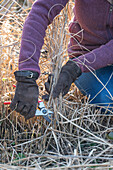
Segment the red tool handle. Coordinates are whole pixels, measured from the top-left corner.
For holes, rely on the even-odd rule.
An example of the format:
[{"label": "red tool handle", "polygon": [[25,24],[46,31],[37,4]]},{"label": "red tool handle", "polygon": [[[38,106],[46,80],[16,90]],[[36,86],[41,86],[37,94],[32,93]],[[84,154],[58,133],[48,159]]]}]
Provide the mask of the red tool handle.
[{"label": "red tool handle", "polygon": [[16,88],[16,85],[12,84],[14,85],[12,86]]},{"label": "red tool handle", "polygon": [[10,105],[11,103],[11,101],[6,101],[5,100],[4,105]]},{"label": "red tool handle", "polygon": [[[11,103],[11,101],[6,101],[5,100],[4,105],[10,105]],[[16,85],[15,84],[11,85],[15,88],[16,88]]]}]

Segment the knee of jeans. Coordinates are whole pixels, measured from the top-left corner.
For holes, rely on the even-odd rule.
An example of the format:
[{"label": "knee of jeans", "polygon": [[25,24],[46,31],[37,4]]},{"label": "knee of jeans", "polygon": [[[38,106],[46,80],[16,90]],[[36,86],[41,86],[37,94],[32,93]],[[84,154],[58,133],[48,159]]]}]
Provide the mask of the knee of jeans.
[{"label": "knee of jeans", "polygon": [[109,95],[108,93],[108,95],[102,92],[95,98],[95,103],[96,101],[98,105],[107,106],[113,106],[113,100]]}]

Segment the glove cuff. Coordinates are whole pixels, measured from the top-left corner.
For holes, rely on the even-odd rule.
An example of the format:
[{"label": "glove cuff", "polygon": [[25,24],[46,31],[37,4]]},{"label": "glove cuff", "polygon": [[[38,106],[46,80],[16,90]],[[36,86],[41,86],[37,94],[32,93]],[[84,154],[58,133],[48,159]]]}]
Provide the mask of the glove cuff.
[{"label": "glove cuff", "polygon": [[20,71],[16,71],[14,72],[15,78],[20,77],[21,77],[29,79],[36,79],[34,80],[38,79],[39,75],[39,73],[37,72],[31,71],[24,70]]}]

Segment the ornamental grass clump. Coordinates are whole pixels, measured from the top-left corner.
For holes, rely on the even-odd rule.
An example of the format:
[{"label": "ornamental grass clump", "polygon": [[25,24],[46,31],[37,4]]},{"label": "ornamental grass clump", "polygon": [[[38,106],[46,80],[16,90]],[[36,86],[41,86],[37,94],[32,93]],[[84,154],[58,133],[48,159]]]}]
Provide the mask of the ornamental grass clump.
[{"label": "ornamental grass clump", "polygon": [[[44,102],[47,108],[54,112],[54,120],[50,123],[41,117],[35,117],[27,121],[19,113],[10,110],[9,105],[4,105],[4,102],[13,100],[16,82],[14,76],[14,71],[18,70],[18,61],[20,46],[22,30],[24,22],[31,8],[31,5],[35,0],[27,0],[19,1],[12,0],[8,1],[2,0],[0,3],[0,17],[1,15],[0,24],[1,28],[0,41],[0,45],[1,55],[0,59],[1,67],[0,81],[1,81],[0,87],[1,91],[0,96],[1,100],[0,109],[0,168],[3,169],[44,169],[68,169],[77,169],[106,168],[113,168],[113,140],[109,138],[108,133],[113,131],[113,114],[100,113],[102,108],[103,107],[97,108],[89,103],[89,98],[85,96],[84,97],[73,83],[68,94],[64,98],[60,95],[58,99],[53,100],[51,93],[48,102]],[[49,72],[50,73],[54,74],[54,79],[53,84],[54,86],[58,78],[61,67],[68,59],[67,49],[70,36],[68,30],[68,24],[72,17],[72,11],[74,4],[73,0],[70,0],[66,6],[48,27],[46,31],[46,35],[43,47],[41,51],[40,62],[41,74],[37,82],[39,86],[40,94],[39,98],[40,100],[45,93],[45,89],[44,84],[47,80]]]}]

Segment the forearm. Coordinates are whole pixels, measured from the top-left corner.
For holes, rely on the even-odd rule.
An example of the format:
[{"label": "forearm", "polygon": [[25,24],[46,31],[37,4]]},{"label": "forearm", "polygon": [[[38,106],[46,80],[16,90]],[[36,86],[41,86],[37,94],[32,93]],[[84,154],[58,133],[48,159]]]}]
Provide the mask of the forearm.
[{"label": "forearm", "polygon": [[32,7],[32,8],[24,24],[22,36],[20,52],[19,59],[19,70],[30,70],[40,72],[38,64],[40,55],[40,51],[44,42],[45,30],[46,32],[47,27],[53,20],[56,15],[59,14],[68,1],[69,0],[46,0],[46,3],[45,0],[37,0]]},{"label": "forearm", "polygon": [[74,59],[74,61],[76,61],[80,67],[83,73],[84,72],[88,72],[92,70],[96,70],[113,64],[113,40],[112,40],[107,43],[108,44],[103,45],[96,49],[84,55],[79,56],[79,57]]}]

